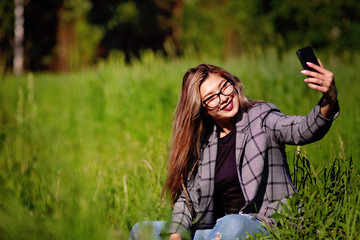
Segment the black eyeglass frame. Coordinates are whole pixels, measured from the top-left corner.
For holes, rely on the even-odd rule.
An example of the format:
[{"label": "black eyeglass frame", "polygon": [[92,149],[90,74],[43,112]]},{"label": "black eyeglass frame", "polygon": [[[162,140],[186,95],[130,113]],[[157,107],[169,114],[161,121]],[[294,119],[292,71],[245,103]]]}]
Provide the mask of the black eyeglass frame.
[{"label": "black eyeglass frame", "polygon": [[[219,92],[210,96],[201,102],[206,106],[206,107],[210,109],[214,109],[218,107],[220,104],[221,100],[220,96],[221,94],[225,96],[229,96],[233,94],[236,90],[236,89],[232,80],[228,79],[227,80],[221,88]],[[217,96],[219,100],[217,105],[213,107],[208,106],[206,103],[206,101],[214,97],[215,96]],[[230,83],[232,85],[233,89],[231,93],[229,94],[225,94],[222,92],[224,88],[227,84],[228,83]]]}]

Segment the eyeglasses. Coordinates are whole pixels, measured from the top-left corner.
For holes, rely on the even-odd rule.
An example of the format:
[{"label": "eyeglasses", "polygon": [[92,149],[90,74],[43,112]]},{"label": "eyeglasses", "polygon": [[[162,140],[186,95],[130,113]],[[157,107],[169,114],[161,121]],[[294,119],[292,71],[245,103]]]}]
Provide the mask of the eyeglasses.
[{"label": "eyeglasses", "polygon": [[231,80],[227,80],[225,84],[221,87],[220,91],[216,94],[212,95],[204,100],[202,103],[207,107],[213,109],[219,106],[221,101],[220,97],[220,93],[221,94],[225,96],[229,96],[233,94],[235,90],[233,83]]}]

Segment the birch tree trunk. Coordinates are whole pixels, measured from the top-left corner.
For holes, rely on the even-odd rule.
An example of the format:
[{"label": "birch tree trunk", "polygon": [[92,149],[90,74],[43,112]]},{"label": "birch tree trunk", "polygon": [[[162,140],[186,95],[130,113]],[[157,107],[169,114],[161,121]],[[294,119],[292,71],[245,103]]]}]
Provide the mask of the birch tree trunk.
[{"label": "birch tree trunk", "polygon": [[14,38],[14,52],[13,67],[13,71],[15,75],[21,75],[23,71],[24,53],[23,49],[24,29],[24,0],[14,0],[15,6],[14,14],[15,14]]}]

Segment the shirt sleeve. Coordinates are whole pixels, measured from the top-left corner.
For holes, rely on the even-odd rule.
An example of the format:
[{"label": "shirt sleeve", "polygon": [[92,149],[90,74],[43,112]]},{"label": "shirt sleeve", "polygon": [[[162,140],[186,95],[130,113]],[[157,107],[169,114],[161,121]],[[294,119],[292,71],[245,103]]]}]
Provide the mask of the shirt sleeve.
[{"label": "shirt sleeve", "polygon": [[167,230],[168,233],[178,233],[182,235],[191,228],[192,222],[192,214],[190,210],[191,206],[189,210],[184,193],[182,193],[174,204],[172,212],[171,221]]},{"label": "shirt sleeve", "polygon": [[186,186],[187,185],[186,189],[188,197],[188,202],[187,200],[184,191],[178,197],[173,206],[172,212],[171,221],[167,229],[167,233],[178,233],[182,235],[182,236],[186,235],[188,231],[192,228],[192,223],[196,216],[196,212],[199,207],[200,197],[201,193],[199,183],[199,176],[196,171],[189,173]]},{"label": "shirt sleeve", "polygon": [[289,116],[280,112],[280,111],[274,104],[270,111],[269,110],[264,118],[263,125],[278,143],[282,143],[292,145],[302,145],[311,143],[319,140],[324,137],[329,130],[331,126],[333,121],[338,117],[340,111],[338,101],[336,104],[331,114],[326,118],[320,114],[320,103],[322,102],[322,98],[317,105],[305,116]]}]

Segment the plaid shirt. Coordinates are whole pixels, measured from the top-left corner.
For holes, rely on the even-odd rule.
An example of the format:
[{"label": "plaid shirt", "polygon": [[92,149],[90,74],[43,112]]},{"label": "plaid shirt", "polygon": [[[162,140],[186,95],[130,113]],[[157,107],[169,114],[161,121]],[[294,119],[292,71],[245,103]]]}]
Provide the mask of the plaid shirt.
[{"label": "plaid shirt", "polygon": [[[236,126],[236,163],[238,176],[245,200],[245,205],[239,212],[249,214],[261,221],[275,223],[271,216],[280,206],[279,201],[285,202],[285,198],[290,197],[296,190],[291,180],[289,169],[286,158],[285,144],[298,145],[304,145],[321,139],[328,131],[332,122],[339,114],[338,103],[330,118],[324,118],[320,113],[320,105],[316,105],[307,116],[288,116],[280,112],[276,106],[270,103],[258,103],[247,111],[238,114]],[[186,185],[190,201],[190,208],[188,208],[184,192],[179,196],[173,207],[172,220],[168,229],[168,233],[182,233],[187,230],[195,230],[201,228],[211,228],[215,225],[213,196],[214,190],[215,166],[216,162],[218,141],[216,128],[214,125],[214,131],[202,145],[201,150],[201,156],[195,171],[189,174]]]}]

